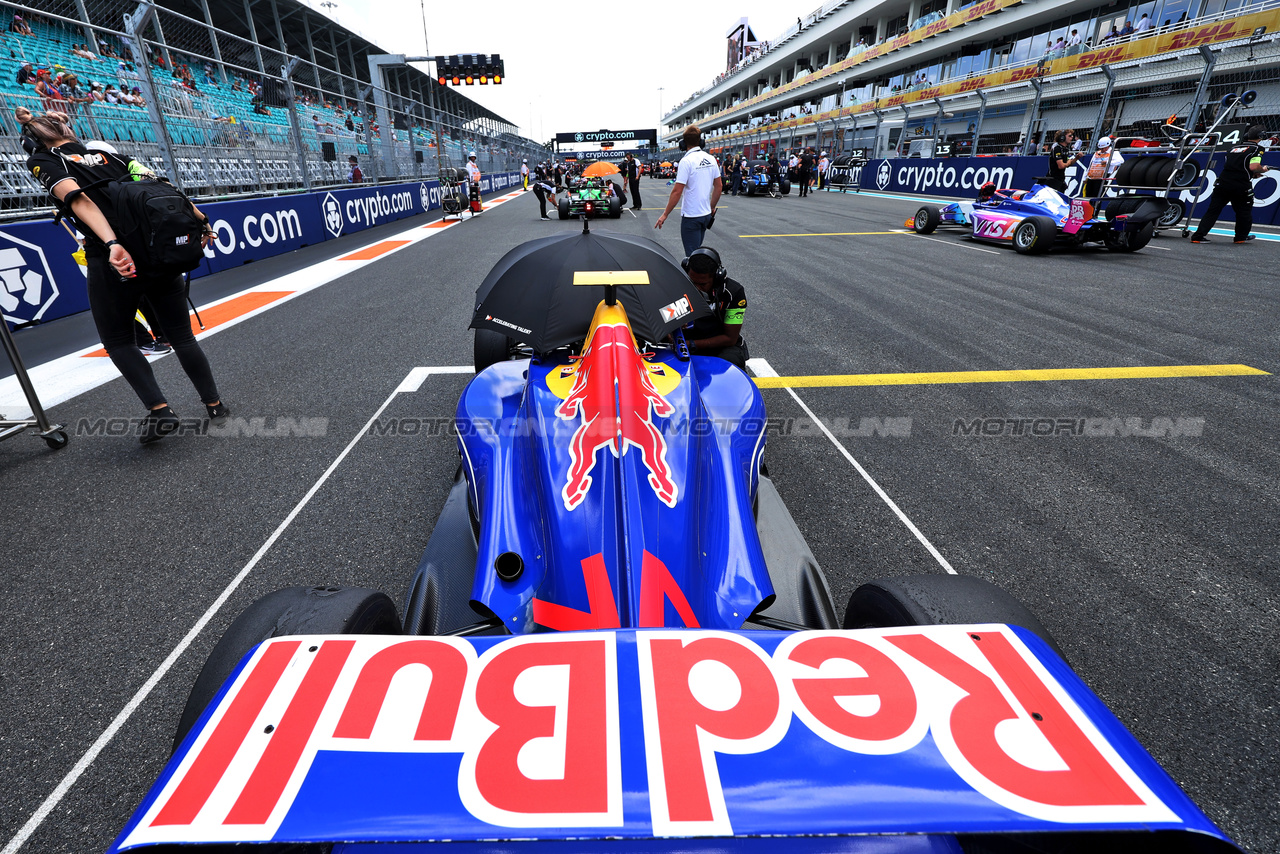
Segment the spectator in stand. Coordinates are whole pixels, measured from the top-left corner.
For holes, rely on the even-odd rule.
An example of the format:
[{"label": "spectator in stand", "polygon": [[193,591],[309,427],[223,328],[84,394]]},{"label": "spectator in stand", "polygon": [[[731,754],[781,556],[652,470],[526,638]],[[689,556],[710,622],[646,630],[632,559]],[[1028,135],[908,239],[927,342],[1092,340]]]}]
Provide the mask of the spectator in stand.
[{"label": "spectator in stand", "polygon": [[1138,23],[1134,29],[1134,34],[1142,34],[1148,32],[1152,26],[1151,20],[1148,14],[1144,13],[1141,17]]},{"label": "spectator in stand", "polygon": [[87,45],[72,44],[71,53],[75,56],[91,60],[96,61],[97,57],[87,49]]},{"label": "spectator in stand", "polygon": [[21,15],[14,15],[8,31],[23,35],[35,35]]},{"label": "spectator in stand", "polygon": [[119,105],[122,101],[121,93],[114,84],[107,84],[104,93],[104,99],[106,103],[114,105]]},{"label": "spectator in stand", "polygon": [[94,80],[90,85],[89,95],[95,103],[100,103],[106,101],[103,92],[103,84]]},{"label": "spectator in stand", "polygon": [[1065,39],[1063,37],[1059,37],[1053,45],[1051,51],[1056,54],[1060,54],[1065,51],[1066,45]]},{"label": "spectator in stand", "polygon": [[37,78],[31,62],[28,61],[23,63],[16,75],[16,82],[20,85],[25,85]]},{"label": "spectator in stand", "polygon": [[1113,25],[1109,33],[1100,40],[1104,43],[1117,38],[1121,35],[1114,25]]},{"label": "spectator in stand", "polygon": [[61,91],[67,102],[67,113],[74,117],[83,104],[86,113],[94,99],[80,87],[77,75],[73,74],[68,74],[63,77]]},{"label": "spectator in stand", "polygon": [[214,77],[214,69],[211,64],[206,62],[203,66],[204,82],[209,85],[216,85]]},{"label": "spectator in stand", "polygon": [[49,69],[40,69],[37,73],[35,88],[36,92],[40,97],[46,112],[53,111],[60,111],[65,107],[63,95],[53,80]]},{"label": "spectator in stand", "polygon": [[100,40],[99,43],[102,57],[107,58],[114,58],[119,59],[119,57],[116,50],[110,42],[105,40]]},{"label": "spectator in stand", "polygon": [[352,116],[348,115],[345,122],[345,126],[348,131],[353,132],[355,131],[355,125]]},{"label": "spectator in stand", "polygon": [[363,182],[363,176],[358,164],[358,160],[355,155],[351,155],[348,160],[349,164],[349,172],[347,178],[347,183],[357,184]]},{"label": "spectator in stand", "polygon": [[231,87],[231,91],[238,92],[244,92],[244,80],[238,76],[236,76],[233,81]]},{"label": "spectator in stand", "polygon": [[1077,28],[1072,30],[1069,37],[1066,42],[1066,47],[1073,47],[1081,45],[1082,39]]},{"label": "spectator in stand", "polygon": [[318,114],[313,114],[312,119],[314,129],[317,134],[323,134],[323,126],[319,118]]},{"label": "spectator in stand", "polygon": [[148,103],[142,94],[139,87],[134,87],[131,91],[135,104],[140,107],[145,107]]},{"label": "spectator in stand", "polygon": [[1126,19],[1124,26],[1118,33],[1119,37],[1126,37],[1133,34],[1134,29],[1130,21]]}]

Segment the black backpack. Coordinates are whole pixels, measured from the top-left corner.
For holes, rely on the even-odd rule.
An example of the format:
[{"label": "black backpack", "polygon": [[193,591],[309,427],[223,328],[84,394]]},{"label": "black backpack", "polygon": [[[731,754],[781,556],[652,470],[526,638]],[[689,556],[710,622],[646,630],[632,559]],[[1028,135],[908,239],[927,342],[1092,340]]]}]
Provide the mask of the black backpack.
[{"label": "black backpack", "polygon": [[119,241],[129,253],[141,273],[159,278],[165,278],[195,270],[204,258],[201,240],[204,226],[185,194],[163,178],[127,174],[117,178],[100,180],[82,189],[100,189],[108,200],[110,211],[105,211]]}]

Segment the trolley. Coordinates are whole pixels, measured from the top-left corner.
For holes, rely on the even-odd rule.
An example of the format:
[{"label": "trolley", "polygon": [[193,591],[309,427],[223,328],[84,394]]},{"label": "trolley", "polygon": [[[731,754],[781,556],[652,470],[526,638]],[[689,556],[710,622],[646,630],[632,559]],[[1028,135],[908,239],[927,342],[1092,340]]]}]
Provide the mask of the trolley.
[{"label": "trolley", "polygon": [[0,318],[0,337],[5,351],[14,368],[16,376],[32,411],[32,419],[6,419],[0,415],[0,441],[32,429],[52,449],[57,450],[65,447],[69,442],[69,436],[63,424],[51,424],[46,415],[8,327],[8,322]]},{"label": "trolley", "polygon": [[444,221],[454,217],[461,221],[463,214],[469,207],[463,188],[470,185],[466,169],[452,166],[446,158],[444,164],[439,169],[438,175],[441,189],[441,202]]}]

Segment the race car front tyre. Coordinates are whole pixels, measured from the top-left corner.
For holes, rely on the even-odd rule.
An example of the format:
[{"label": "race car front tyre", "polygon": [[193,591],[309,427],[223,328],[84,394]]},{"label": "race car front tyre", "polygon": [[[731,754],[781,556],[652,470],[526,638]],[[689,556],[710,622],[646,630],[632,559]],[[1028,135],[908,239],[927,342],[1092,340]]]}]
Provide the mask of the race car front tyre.
[{"label": "race car front tyre", "polygon": [[1061,649],[1049,631],[1031,611],[1005,590],[985,580],[971,576],[928,574],[872,580],[858,587],[850,597],[843,621],[843,629],[886,628],[902,626],[955,625],[993,623],[1019,626],[1035,634],[1060,656],[1065,658]]},{"label": "race car front tyre", "polygon": [[791,181],[784,179],[780,183],[780,192],[784,195],[789,195],[791,188]]},{"label": "race car front tyre", "polygon": [[509,360],[513,342],[509,337],[489,329],[476,329],[473,345],[473,363],[477,374],[481,372],[488,367]]},{"label": "race car front tyre", "polygon": [[1186,204],[1181,199],[1167,199],[1168,203],[1156,222],[1158,228],[1171,228],[1176,227],[1183,218],[1186,211]]},{"label": "race car front tyre", "polygon": [[231,623],[207,658],[191,690],[175,733],[173,748],[175,752],[243,657],[258,644],[272,638],[294,635],[321,634],[398,635],[403,631],[395,605],[386,594],[368,589],[330,586],[326,587],[296,587],[279,590],[256,600]]},{"label": "race car front tyre", "polygon": [[916,233],[924,235],[930,234],[934,232],[940,223],[940,213],[938,208],[934,207],[922,207],[917,211],[913,220],[913,227]]},{"label": "race car front tyre", "polygon": [[1012,242],[1015,250],[1021,254],[1040,254],[1046,252],[1051,246],[1056,236],[1057,226],[1051,218],[1044,216],[1033,216],[1025,219],[1017,225],[1013,233]]},{"label": "race car front tyre", "polygon": [[565,220],[569,219],[569,203],[568,199],[561,199],[558,203],[558,216],[560,220]]},{"label": "race car front tyre", "polygon": [[1111,251],[1124,252],[1135,252],[1140,250],[1148,244],[1154,234],[1156,223],[1152,221],[1145,224],[1140,230],[1125,232],[1109,232],[1105,239],[1105,244]]}]

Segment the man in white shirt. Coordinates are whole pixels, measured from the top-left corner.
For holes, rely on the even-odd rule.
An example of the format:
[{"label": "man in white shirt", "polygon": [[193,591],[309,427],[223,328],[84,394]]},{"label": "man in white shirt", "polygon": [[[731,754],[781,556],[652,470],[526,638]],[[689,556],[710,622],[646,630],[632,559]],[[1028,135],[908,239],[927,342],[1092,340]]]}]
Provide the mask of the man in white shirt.
[{"label": "man in white shirt", "polygon": [[1080,45],[1082,41],[1082,39],[1077,29],[1073,29],[1066,43],[1068,47],[1072,47]]},{"label": "man in white shirt", "polygon": [[1143,14],[1140,20],[1134,29],[1134,35],[1138,35],[1146,32],[1150,30],[1152,25],[1148,14]]},{"label": "man in white shirt", "polygon": [[722,189],[719,165],[714,157],[702,150],[703,141],[699,128],[694,124],[684,130],[681,147],[686,152],[680,161],[675,182],[665,210],[657,219],[654,227],[660,230],[677,203],[681,204],[681,238],[686,257],[702,245],[705,232],[711,228]]}]

